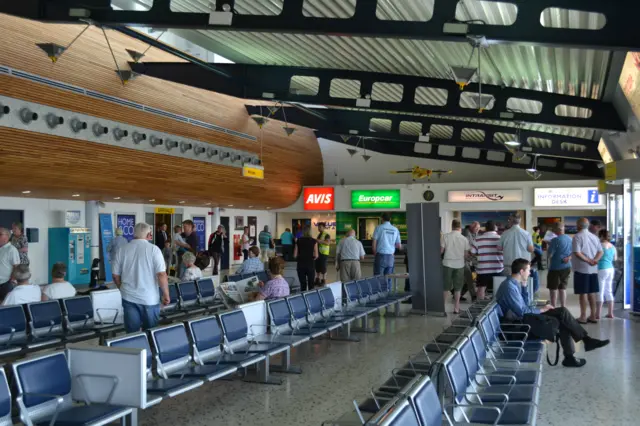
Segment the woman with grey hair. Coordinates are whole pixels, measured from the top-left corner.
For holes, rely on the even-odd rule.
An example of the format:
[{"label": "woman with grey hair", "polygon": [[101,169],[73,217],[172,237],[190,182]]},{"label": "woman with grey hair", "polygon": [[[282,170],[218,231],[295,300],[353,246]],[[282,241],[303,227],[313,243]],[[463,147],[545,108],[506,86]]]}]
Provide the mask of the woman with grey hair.
[{"label": "woman with grey hair", "polygon": [[189,281],[193,281],[202,278],[202,271],[195,265],[196,257],[192,252],[186,252],[183,256],[182,261],[185,267],[185,269],[181,279],[184,282]]},{"label": "woman with grey hair", "polygon": [[15,267],[13,273],[13,277],[17,284],[6,297],[2,303],[2,305],[20,305],[28,303],[38,302],[42,300],[47,300],[46,296],[43,295],[39,286],[30,283],[31,273],[27,264],[20,264]]},{"label": "woman with grey hair", "polygon": [[24,228],[22,223],[17,222],[12,224],[12,234],[10,242],[14,247],[18,250],[21,264],[29,264],[28,251],[28,241],[26,235],[24,235]]}]

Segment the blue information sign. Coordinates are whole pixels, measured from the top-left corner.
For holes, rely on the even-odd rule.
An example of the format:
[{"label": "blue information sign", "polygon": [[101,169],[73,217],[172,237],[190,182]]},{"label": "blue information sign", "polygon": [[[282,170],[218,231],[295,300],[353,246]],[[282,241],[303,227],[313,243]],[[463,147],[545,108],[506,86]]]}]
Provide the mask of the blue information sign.
[{"label": "blue information sign", "polygon": [[113,239],[113,226],[111,216],[111,214],[106,214],[100,213],[99,218],[100,234],[102,246],[102,261],[104,269],[105,275],[105,282],[112,282],[111,260],[109,257],[108,251],[107,249]]},{"label": "blue information sign", "polygon": [[204,251],[206,248],[206,217],[193,217],[192,220],[194,224],[197,237],[198,244],[197,249],[198,252]]},{"label": "blue information sign", "polygon": [[123,232],[123,236],[130,242],[134,238],[135,216],[134,214],[116,214],[116,227],[122,228]]}]

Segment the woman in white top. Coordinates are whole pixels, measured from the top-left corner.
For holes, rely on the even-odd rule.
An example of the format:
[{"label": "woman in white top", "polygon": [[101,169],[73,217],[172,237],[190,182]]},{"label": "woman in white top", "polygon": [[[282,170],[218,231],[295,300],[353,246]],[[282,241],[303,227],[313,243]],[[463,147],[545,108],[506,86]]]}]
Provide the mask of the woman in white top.
[{"label": "woman in white top", "polygon": [[49,299],[60,299],[72,297],[76,296],[76,290],[74,286],[65,280],[67,269],[66,264],[59,262],[52,267],[52,283],[46,286],[42,289],[42,293]]},{"label": "woman in white top", "polygon": [[190,252],[186,252],[183,256],[182,261],[185,267],[185,269],[181,279],[182,282],[193,281],[202,278],[202,271],[194,264],[196,260],[196,256]]},{"label": "woman in white top", "polygon": [[245,262],[248,259],[249,255],[249,248],[251,247],[251,243],[249,235],[249,227],[245,225],[244,230],[244,231],[241,237],[242,251],[244,258]]},{"label": "woman in white top", "polygon": [[29,269],[29,265],[25,264],[21,264],[16,266],[13,272],[13,277],[17,282],[17,286],[12,290],[8,294],[2,303],[2,305],[19,305],[47,300],[45,296],[43,296],[39,286],[30,283],[31,274]]}]

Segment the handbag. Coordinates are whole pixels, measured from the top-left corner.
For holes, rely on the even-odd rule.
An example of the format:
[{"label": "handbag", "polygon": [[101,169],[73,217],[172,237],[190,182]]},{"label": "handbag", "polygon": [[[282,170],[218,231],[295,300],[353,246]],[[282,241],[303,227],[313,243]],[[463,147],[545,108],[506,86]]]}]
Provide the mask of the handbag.
[{"label": "handbag", "polygon": [[529,334],[528,338],[536,338],[549,341],[556,344],[556,357],[554,362],[552,362],[549,355],[549,351],[547,351],[547,361],[549,365],[554,366],[558,365],[560,348],[559,333],[559,327],[560,329],[559,321],[555,318],[549,316],[538,314],[524,314],[522,323],[530,326]]}]

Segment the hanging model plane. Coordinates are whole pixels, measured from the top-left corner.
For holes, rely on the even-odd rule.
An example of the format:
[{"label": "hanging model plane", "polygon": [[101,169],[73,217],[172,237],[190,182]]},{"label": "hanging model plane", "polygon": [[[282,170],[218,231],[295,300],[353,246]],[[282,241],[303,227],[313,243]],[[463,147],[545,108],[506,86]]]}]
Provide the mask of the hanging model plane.
[{"label": "hanging model plane", "polygon": [[453,170],[436,170],[423,168],[418,166],[414,166],[414,167],[410,169],[398,170],[394,170],[389,173],[395,174],[399,174],[410,173],[414,181],[420,179],[425,179],[430,180],[433,174],[437,174],[439,178],[442,174],[451,174]]}]

